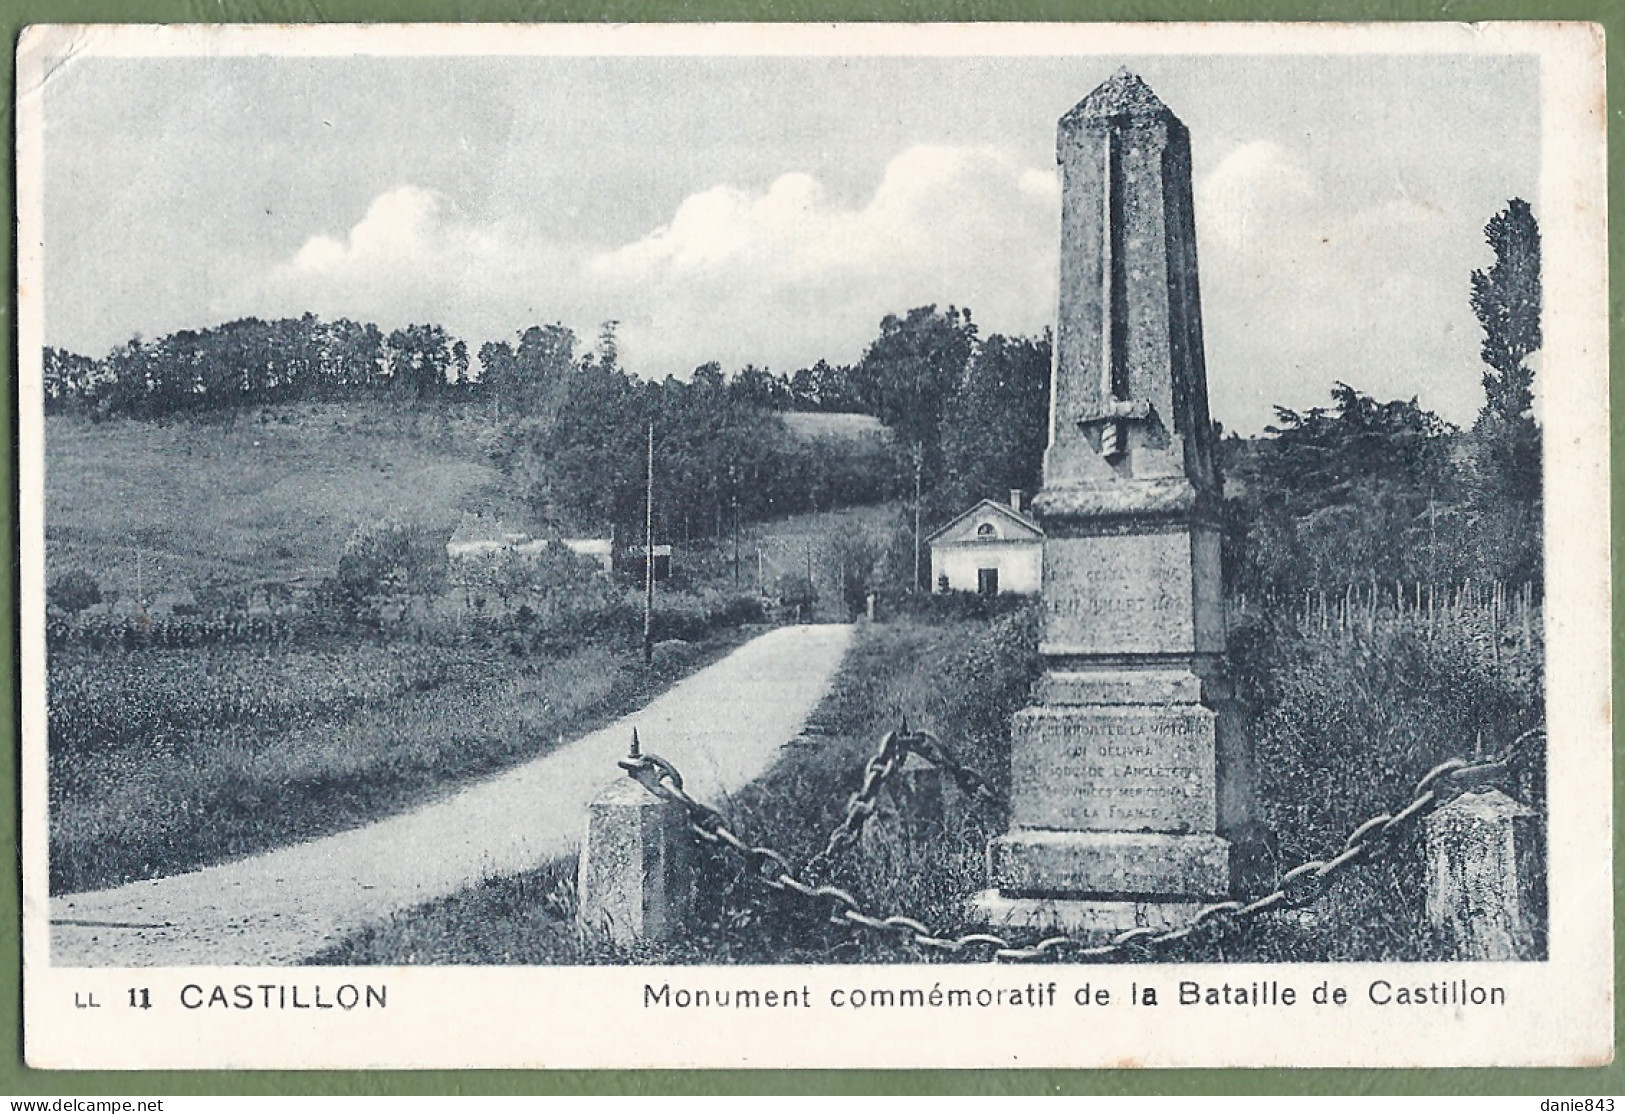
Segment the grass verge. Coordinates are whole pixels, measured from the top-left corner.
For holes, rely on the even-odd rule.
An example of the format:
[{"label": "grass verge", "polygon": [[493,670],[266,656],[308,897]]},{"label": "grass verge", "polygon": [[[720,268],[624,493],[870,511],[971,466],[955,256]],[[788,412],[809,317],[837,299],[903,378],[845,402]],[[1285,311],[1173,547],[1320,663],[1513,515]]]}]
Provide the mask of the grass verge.
[{"label": "grass verge", "polygon": [[[1285,624],[1238,632],[1232,658],[1257,752],[1262,818],[1275,837],[1276,877],[1306,859],[1331,857],[1351,830],[1373,814],[1402,808],[1419,776],[1443,759],[1497,747],[1539,718],[1542,701],[1538,662],[1508,670],[1504,656],[1469,640],[1450,640],[1398,625],[1355,637],[1316,638]],[[711,802],[745,841],[770,845],[799,867],[823,848],[881,735],[907,713],[913,724],[935,730],[1002,792],[1007,782],[1009,721],[1039,670],[1035,610],[992,619],[906,620],[866,629],[813,719],[828,732],[790,747],[769,775],[728,799]],[[878,935],[829,924],[822,909],[747,880],[738,858],[717,854],[706,861],[697,929],[684,941],[625,954],[573,934],[574,863],[562,862],[520,877],[494,879],[459,895],[396,916],[341,943],[315,961],[344,964],[816,963],[923,962],[935,959]],[[1148,958],[1166,962],[1432,961],[1449,956],[1424,919],[1422,854],[1413,837],[1374,862],[1355,865],[1305,910],[1273,914],[1217,935],[1201,934]],[[1006,827],[999,809],[949,808],[939,828],[918,835],[886,820],[817,879],[844,887],[877,916],[901,912],[942,930],[968,931],[965,898],[985,886],[985,841]],[[1515,794],[1541,810],[1543,775],[1538,756],[1515,771]]]},{"label": "grass verge", "polygon": [[738,645],[749,632],[734,629],[694,643],[664,646],[650,669],[636,652],[592,645],[554,656],[521,658],[499,649],[347,641],[290,650],[238,645],[106,652],[66,646],[50,653],[50,861],[52,893],[72,892],[172,874],[354,827],[450,793],[465,783],[526,761],[641,706],[672,684]]},{"label": "grass verge", "polygon": [[[713,801],[745,839],[772,845],[798,865],[814,855],[838,821],[881,737],[906,715],[914,726],[937,730],[967,763],[1004,785],[1009,716],[1022,704],[1037,669],[1035,610],[994,620],[901,621],[864,628],[812,719],[819,732],[790,746],[769,774],[726,800]],[[570,964],[606,962],[753,963],[896,961],[909,958],[888,944],[841,931],[741,878],[735,864],[720,858],[705,864],[700,929],[691,940],[629,958],[598,942],[577,940],[573,931],[574,862],[560,862],[520,876],[490,879],[463,893],[396,914],[309,961],[336,964]],[[940,834],[922,847],[901,841],[895,832],[877,832],[854,857],[837,862],[823,879],[927,917],[956,911],[965,891],[978,887],[985,839],[1005,826],[1003,814],[951,809]]]}]

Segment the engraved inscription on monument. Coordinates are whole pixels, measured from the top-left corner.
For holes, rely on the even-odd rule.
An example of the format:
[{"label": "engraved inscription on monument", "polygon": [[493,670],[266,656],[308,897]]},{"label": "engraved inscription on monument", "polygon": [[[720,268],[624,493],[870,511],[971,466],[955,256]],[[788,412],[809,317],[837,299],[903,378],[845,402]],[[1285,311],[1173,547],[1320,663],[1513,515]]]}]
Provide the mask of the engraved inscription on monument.
[{"label": "engraved inscription on monument", "polygon": [[1059,551],[1047,560],[1045,572],[1046,642],[1080,653],[1187,651],[1196,648],[1193,621],[1190,545],[1188,534],[1101,536]]},{"label": "engraved inscription on monument", "polygon": [[1021,828],[1172,832],[1214,832],[1216,823],[1213,713],[1201,708],[1171,714],[1157,707],[1124,707],[1098,711],[1086,718],[1054,709],[1030,708],[1023,711],[1018,745],[1012,750],[1012,823]]}]

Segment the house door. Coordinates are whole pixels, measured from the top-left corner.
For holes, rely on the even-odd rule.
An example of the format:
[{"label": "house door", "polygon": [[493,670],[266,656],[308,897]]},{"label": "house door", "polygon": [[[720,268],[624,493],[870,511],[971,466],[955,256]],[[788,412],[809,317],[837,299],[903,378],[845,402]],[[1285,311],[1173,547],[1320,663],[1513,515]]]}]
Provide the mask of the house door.
[{"label": "house door", "polygon": [[998,568],[978,568],[978,593],[983,596],[995,596],[999,593]]}]

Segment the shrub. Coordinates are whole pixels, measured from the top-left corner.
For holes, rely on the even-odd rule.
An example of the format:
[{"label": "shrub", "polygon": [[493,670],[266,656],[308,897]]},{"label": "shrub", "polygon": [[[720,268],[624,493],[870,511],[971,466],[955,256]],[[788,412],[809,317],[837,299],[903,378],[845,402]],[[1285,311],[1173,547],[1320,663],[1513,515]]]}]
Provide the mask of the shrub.
[{"label": "shrub", "polygon": [[54,648],[75,645],[97,650],[114,649],[182,648],[217,645],[285,643],[301,631],[301,624],[286,616],[254,615],[238,612],[209,614],[183,613],[178,610],[174,615],[151,617],[143,613],[119,615],[94,613],[71,620],[61,614],[47,620],[47,646]]},{"label": "shrub", "polygon": [[83,568],[74,568],[60,574],[50,582],[47,591],[47,600],[49,605],[75,617],[84,610],[101,602],[103,598],[100,586],[93,576]]},{"label": "shrub", "polygon": [[651,618],[652,637],[656,641],[675,639],[693,641],[704,636],[709,626],[709,616],[703,601],[697,597],[668,595],[656,602]]},{"label": "shrub", "polygon": [[817,593],[809,579],[803,573],[783,573],[775,582],[772,589],[772,594],[781,607],[788,609],[800,608],[809,611],[817,600]]},{"label": "shrub", "polygon": [[968,591],[931,592],[916,590],[886,595],[876,603],[890,616],[903,615],[929,622],[941,623],[970,619],[985,619],[1020,613],[1032,607],[1035,597],[1008,593],[990,596]]},{"label": "shrub", "polygon": [[714,624],[724,627],[731,627],[764,623],[766,619],[766,612],[763,601],[755,595],[742,594],[727,596],[714,612]]},{"label": "shrub", "polygon": [[[633,645],[642,642],[645,597],[641,591],[617,589],[605,578],[597,577],[580,591],[553,597],[528,628],[531,651],[553,651],[590,641],[605,645]],[[753,596],[704,589],[693,592],[661,591],[656,595],[652,621],[652,636],[655,641],[700,641],[715,632],[764,620],[762,601]]]},{"label": "shrub", "polygon": [[195,603],[195,614],[214,616],[224,616],[246,613],[248,609],[248,590],[239,584],[234,584],[218,571],[192,583],[190,587]]},{"label": "shrub", "polygon": [[447,559],[444,535],[420,526],[409,526],[394,520],[384,520],[358,526],[346,543],[339,560],[334,581],[336,589],[334,600],[348,616],[376,627],[400,618],[413,596],[422,597],[440,591],[446,581]]},{"label": "shrub", "polygon": [[[1425,628],[1407,623],[1378,624],[1372,632],[1303,633],[1292,622],[1250,627],[1233,640],[1232,661],[1240,687],[1250,706],[1266,825],[1279,834],[1283,859],[1287,864],[1335,850],[1351,829],[1370,816],[1408,803],[1410,789],[1425,772],[1447,759],[1497,751],[1542,719],[1543,703],[1537,681],[1501,667],[1457,631],[1431,636]],[[1528,777],[1530,795],[1544,796]]]}]

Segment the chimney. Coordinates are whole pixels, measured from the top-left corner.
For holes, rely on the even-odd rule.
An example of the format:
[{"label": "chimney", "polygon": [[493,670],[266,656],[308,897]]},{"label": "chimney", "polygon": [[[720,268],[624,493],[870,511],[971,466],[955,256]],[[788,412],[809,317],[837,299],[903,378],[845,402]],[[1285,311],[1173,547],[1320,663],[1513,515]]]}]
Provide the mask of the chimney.
[{"label": "chimney", "polygon": [[1022,489],[1016,488],[1011,488],[1009,496],[1009,504],[1012,509],[1018,513],[1023,512],[1023,503],[1024,493]]}]

